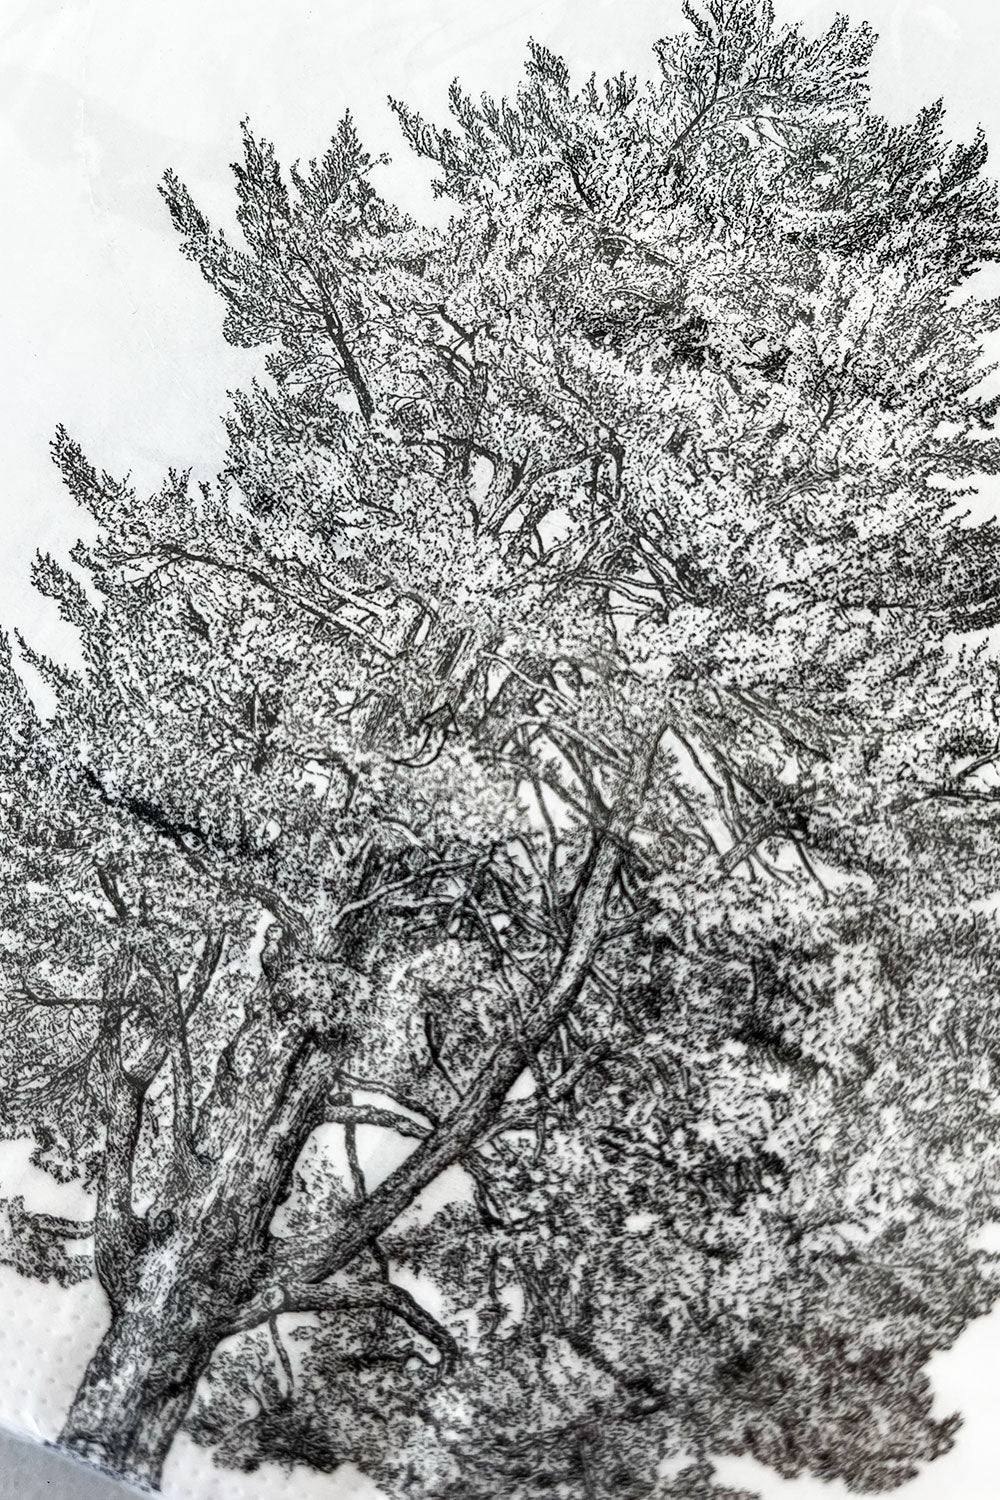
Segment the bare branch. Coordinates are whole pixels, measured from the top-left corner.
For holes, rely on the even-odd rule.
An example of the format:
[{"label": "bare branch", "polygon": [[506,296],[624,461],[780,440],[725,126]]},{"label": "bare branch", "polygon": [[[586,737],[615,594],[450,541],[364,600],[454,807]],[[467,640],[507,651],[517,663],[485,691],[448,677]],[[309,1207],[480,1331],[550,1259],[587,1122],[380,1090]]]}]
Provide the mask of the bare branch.
[{"label": "bare branch", "polygon": [[423,1104],[415,1101],[390,1084],[383,1081],[343,1072],[341,1079],[344,1085],[352,1090],[384,1097],[393,1101],[400,1109],[412,1114],[421,1116],[432,1125],[438,1125],[438,1117]]},{"label": "bare branch", "polygon": [[394,1111],[366,1105],[343,1104],[329,1106],[324,1115],[324,1123],[354,1127],[361,1126],[371,1126],[394,1131],[399,1135],[421,1139],[427,1136],[432,1128]]},{"label": "bare branch", "polygon": [[[207,995],[225,947],[226,931],[222,928],[207,935],[194,970],[182,992],[183,1019],[185,1023],[190,1020]],[[133,1088],[145,1093],[167,1059],[170,1051],[161,1034],[150,1039],[140,1057],[132,1062],[127,1071],[128,1079]]]}]

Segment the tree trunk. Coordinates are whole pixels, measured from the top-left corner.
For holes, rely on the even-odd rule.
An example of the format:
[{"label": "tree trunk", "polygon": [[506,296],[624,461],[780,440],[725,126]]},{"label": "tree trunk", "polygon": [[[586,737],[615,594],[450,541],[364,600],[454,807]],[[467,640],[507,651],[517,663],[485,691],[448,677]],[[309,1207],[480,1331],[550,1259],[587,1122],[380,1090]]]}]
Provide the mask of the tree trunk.
[{"label": "tree trunk", "polygon": [[199,1377],[207,1366],[219,1335],[210,1300],[211,1289],[191,1278],[185,1246],[164,1244],[143,1256],[142,1272],[126,1301],[113,1312],[111,1324],[87,1367],[60,1436],[61,1445],[118,1476],[158,1489],[166,1456],[190,1406]]},{"label": "tree trunk", "polygon": [[142,1235],[130,1242],[125,1227],[134,1222],[131,1203],[134,1138],[112,1164],[120,1180],[117,1213],[98,1214],[98,1270],[112,1309],[111,1324],[88,1366],[59,1439],[70,1450],[115,1474],[158,1489],[163,1465],[217,1343],[231,1326],[234,1308],[245,1302],[257,1285],[272,1219],[302,1146],[319,1120],[332,1080],[332,1061],[295,1017],[285,1023],[268,1008],[242,1030],[224,1056],[198,1119],[185,1121],[190,1139],[175,1129],[174,1153],[163,1168],[162,1195],[146,1215]]}]

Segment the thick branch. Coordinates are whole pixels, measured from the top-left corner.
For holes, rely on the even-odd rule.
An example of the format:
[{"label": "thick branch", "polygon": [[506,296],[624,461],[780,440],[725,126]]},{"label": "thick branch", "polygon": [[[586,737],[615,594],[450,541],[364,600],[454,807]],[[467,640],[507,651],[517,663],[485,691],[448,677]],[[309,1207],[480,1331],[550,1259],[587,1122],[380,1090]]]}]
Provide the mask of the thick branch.
[{"label": "thick branch", "polygon": [[274,917],[284,930],[287,938],[296,945],[300,953],[307,954],[312,951],[313,941],[312,931],[306,918],[269,887],[257,883],[253,883],[245,888],[247,894],[256,898],[265,911]]},{"label": "thick branch", "polygon": [[98,1186],[95,1219],[95,1261],[99,1277],[113,1307],[124,1293],[127,1268],[145,1242],[145,1227],[132,1208],[132,1167],[140,1133],[144,1092],[131,1082],[122,1063],[120,1025],[132,967],[131,955],[121,954],[113,965],[105,981],[105,1018],[96,1054],[105,1096],[105,1143]]},{"label": "thick branch", "polygon": [[603,1040],[588,1049],[556,1078],[545,1083],[544,1089],[523,1100],[508,1103],[488,1133],[493,1137],[504,1133],[539,1129],[541,1116],[546,1109],[559,1104],[570,1095],[587,1072],[596,1065],[613,1055],[610,1045]]},{"label": "thick branch", "polygon": [[320,1282],[347,1265],[411,1203],[417,1194],[449,1166],[461,1160],[500,1112],[514,1083],[572,1008],[584,986],[591,961],[599,945],[605,904],[616,878],[620,854],[619,840],[607,833],[601,838],[586,886],[582,891],[570,937],[551,981],[526,1023],[523,1034],[500,1040],[467,1093],[440,1125],[424,1138],[410,1157],[366,1198],[349,1207],[331,1239],[304,1250],[293,1249],[284,1257],[297,1281]]}]

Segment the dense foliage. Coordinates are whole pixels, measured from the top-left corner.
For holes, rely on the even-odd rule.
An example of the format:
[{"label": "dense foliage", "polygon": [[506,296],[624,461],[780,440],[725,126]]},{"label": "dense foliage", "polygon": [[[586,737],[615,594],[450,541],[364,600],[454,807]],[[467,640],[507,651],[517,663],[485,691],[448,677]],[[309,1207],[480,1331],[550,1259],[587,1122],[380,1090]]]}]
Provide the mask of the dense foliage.
[{"label": "dense foliage", "polygon": [[982,140],[950,146],[936,105],[899,127],[872,113],[865,84],[874,37],[839,20],[818,40],[775,26],[766,2],[714,0],[656,48],[656,81],[573,84],[562,61],[535,45],[514,99],[474,101],[455,85],[447,130],[395,106],[410,146],[433,161],[453,214],[446,232],[420,228],[378,196],[378,169],[345,117],[325,158],[288,174],[248,128],[237,174],[241,244],[214,230],[172,174],[162,188],[185,251],[225,301],[227,339],[267,350],[260,381],[232,399],[226,473],[200,489],[176,472],[151,499],[95,469],[63,432],[54,450],[70,490],[101,530],[66,566],[40,556],[35,581],[80,633],[83,667],[73,673],[21,646],[57,700],[40,718],[6,657],[0,742],[3,1128],[36,1139],[39,1165],[94,1188],[94,1225],[77,1226],[10,1204],[6,1256],[28,1275],[101,1277],[112,1321],[67,1422],[65,1441],[111,1467],[153,1480],[182,1420],[227,1463],[353,1461],[393,1495],[440,1500],[716,1496],[710,1459],[734,1453],[872,1490],[898,1485],[950,1444],[956,1421],[935,1418],[923,1366],[997,1295],[979,1233],[998,1214],[997,823],[999,533],[962,510],[979,476],[1000,470],[981,344],[1000,318],[969,277],[1000,257],[1000,219]]}]

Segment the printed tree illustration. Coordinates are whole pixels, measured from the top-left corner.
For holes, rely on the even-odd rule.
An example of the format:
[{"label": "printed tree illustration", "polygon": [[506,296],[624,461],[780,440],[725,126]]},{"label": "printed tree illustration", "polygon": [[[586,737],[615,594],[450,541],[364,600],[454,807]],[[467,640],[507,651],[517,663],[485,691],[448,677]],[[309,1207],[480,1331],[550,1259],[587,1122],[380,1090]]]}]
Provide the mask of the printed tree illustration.
[{"label": "printed tree illustration", "polygon": [[950,1444],[959,1420],[935,1417],[925,1367],[998,1293],[980,1231],[1000,1214],[998,842],[1000,531],[967,511],[979,476],[1000,470],[982,343],[1000,314],[969,278],[1000,255],[1000,216],[982,139],[950,146],[938,104],[899,127],[871,112],[866,82],[874,36],[841,20],[813,41],[753,0],[714,0],[656,48],[657,80],[572,83],[561,60],[534,44],[514,98],[476,101],[454,85],[447,130],[393,106],[454,212],[446,232],[421,228],[380,198],[374,162],[345,117],[324,159],[286,173],[249,128],[236,174],[241,243],[213,229],[171,173],[162,190],[185,251],[226,303],[225,337],[265,351],[259,382],[231,400],[227,470],[210,486],[175,471],[151,498],[97,469],[61,431],[55,461],[100,535],[64,563],[40,555],[34,581],[79,632],[82,665],[71,670],[19,644],[54,701],[37,710],[5,646],[0,739],[2,1130],[34,1139],[37,1164],[92,1190],[93,1220],[78,1224],[7,1203],[2,1255],[28,1277],[100,1280],[109,1316],[60,1440],[102,1466],[155,1487],[182,1424],[225,1464],[356,1462],[388,1495],[433,1500],[719,1496],[712,1460],[728,1453],[874,1490],[901,1484]]}]

